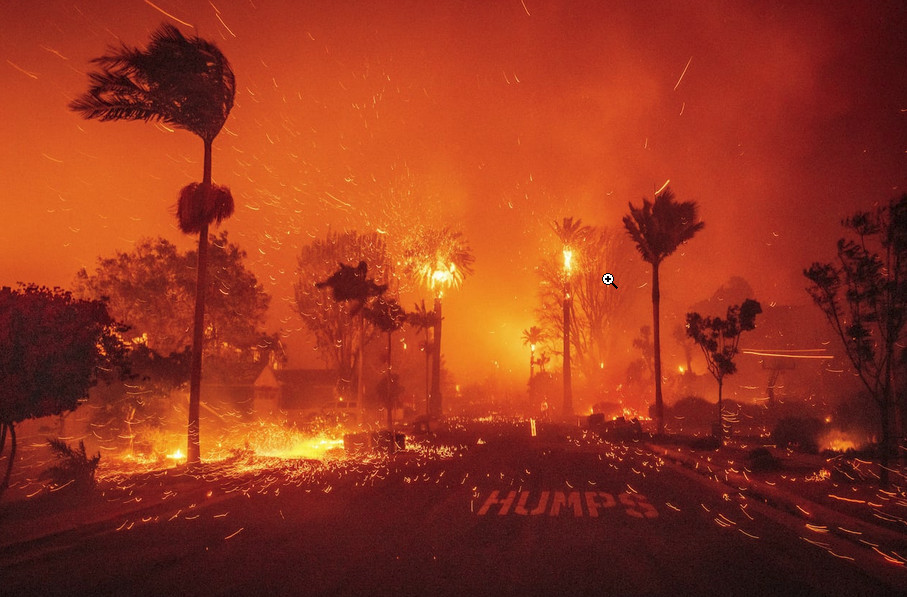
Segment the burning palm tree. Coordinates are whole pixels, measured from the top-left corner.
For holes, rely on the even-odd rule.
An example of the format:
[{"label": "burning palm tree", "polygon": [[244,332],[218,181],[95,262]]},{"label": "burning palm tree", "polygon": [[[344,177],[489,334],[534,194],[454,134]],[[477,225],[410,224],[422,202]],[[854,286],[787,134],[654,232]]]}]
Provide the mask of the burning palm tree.
[{"label": "burning palm tree", "polygon": [[440,384],[441,354],[441,326],[442,322],[441,301],[445,289],[459,287],[467,276],[473,273],[472,266],[474,259],[471,249],[460,232],[455,232],[446,227],[439,229],[425,229],[409,244],[404,256],[407,272],[425,288],[434,294],[434,326],[432,386],[429,398],[429,415],[440,416],[442,412]]},{"label": "burning palm tree", "polygon": [[563,263],[563,390],[563,416],[568,417],[573,414],[570,348],[570,335],[572,302],[570,282],[573,271],[574,255],[591,231],[591,227],[583,225],[580,219],[575,220],[571,217],[564,217],[561,223],[554,222],[552,226],[562,245]]}]

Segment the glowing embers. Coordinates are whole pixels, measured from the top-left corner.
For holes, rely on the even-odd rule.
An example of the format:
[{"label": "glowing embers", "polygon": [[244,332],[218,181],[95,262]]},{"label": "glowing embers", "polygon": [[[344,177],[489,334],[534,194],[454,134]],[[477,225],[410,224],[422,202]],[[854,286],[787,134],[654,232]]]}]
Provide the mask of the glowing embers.
[{"label": "glowing embers", "polygon": [[861,437],[857,435],[834,429],[822,435],[819,439],[819,448],[823,450],[831,450],[837,452],[846,452],[850,450],[858,450],[872,442],[867,438]]},{"label": "glowing embers", "polygon": [[[280,423],[259,420],[252,422],[235,424],[225,427],[211,430],[202,442],[203,463],[221,468],[229,463],[239,469],[253,469],[267,466],[280,468],[280,461],[285,461],[289,467],[295,460],[333,462],[347,458],[343,451],[342,426],[303,430]],[[114,450],[104,456],[99,474],[103,476],[148,472],[186,465],[185,435],[177,431],[154,430],[144,434],[134,449],[119,453]]]},{"label": "glowing embers", "polygon": [[599,491],[554,491],[544,490],[537,493],[530,491],[510,491],[505,494],[498,490],[492,490],[477,513],[481,517],[494,511],[500,516],[511,514],[522,516],[531,516],[546,515],[556,517],[571,511],[574,518],[587,517],[596,518],[608,511],[622,511],[629,516],[642,519],[653,519],[660,515],[643,494],[623,492],[615,496],[611,493]]},{"label": "glowing embers", "polygon": [[334,429],[311,433],[303,432],[295,428],[260,421],[245,433],[238,436],[231,445],[242,445],[257,456],[293,459],[310,459],[314,460],[335,459],[343,456],[343,442],[341,430]]}]

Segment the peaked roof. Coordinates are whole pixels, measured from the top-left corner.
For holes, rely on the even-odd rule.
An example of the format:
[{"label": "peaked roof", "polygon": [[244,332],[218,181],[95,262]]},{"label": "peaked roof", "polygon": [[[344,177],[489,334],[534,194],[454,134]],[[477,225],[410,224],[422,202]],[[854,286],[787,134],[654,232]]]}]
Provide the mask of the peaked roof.
[{"label": "peaked roof", "polygon": [[335,371],[322,369],[282,369],[275,371],[271,366],[266,366],[255,380],[253,386],[259,388],[279,388],[285,385],[298,386],[328,385],[333,386],[337,380],[337,375]]},{"label": "peaked roof", "polygon": [[265,366],[253,383],[253,386],[257,388],[279,388],[280,386],[274,372],[273,368],[269,366]]}]

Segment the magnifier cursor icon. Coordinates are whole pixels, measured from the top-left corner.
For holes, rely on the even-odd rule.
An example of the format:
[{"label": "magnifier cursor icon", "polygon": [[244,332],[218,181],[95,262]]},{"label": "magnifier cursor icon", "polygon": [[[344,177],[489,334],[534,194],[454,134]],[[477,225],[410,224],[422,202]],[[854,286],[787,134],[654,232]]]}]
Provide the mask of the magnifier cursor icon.
[{"label": "magnifier cursor icon", "polygon": [[606,285],[610,285],[617,289],[618,287],[614,282],[614,276],[610,273],[605,273],[602,277],[602,282]]}]

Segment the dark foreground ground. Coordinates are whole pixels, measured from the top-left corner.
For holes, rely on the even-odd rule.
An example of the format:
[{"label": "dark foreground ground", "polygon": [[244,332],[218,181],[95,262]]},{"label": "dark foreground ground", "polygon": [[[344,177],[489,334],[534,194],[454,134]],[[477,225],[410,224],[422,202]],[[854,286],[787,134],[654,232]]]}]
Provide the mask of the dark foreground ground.
[{"label": "dark foreground ground", "polygon": [[609,444],[575,430],[548,427],[533,439],[524,424],[474,424],[389,458],[343,459],[325,462],[262,460],[246,457],[207,467],[203,475],[189,476],[174,470],[108,479],[102,485],[104,495],[61,514],[51,501],[6,504],[0,511],[0,593],[7,595],[764,595],[907,595],[907,570],[873,550],[872,542],[846,541],[823,525],[811,525],[649,451],[643,444]]}]

